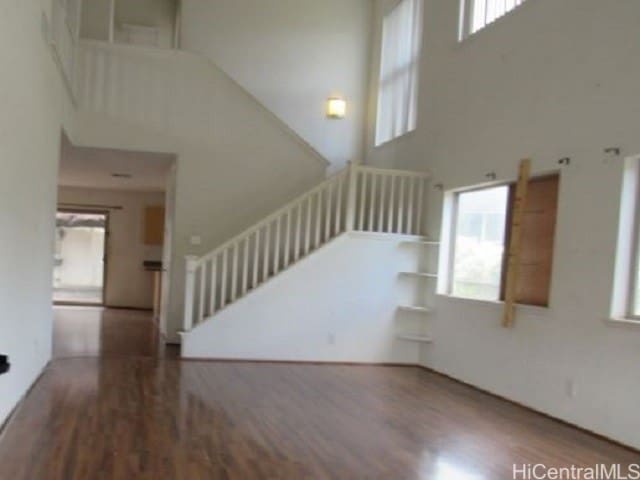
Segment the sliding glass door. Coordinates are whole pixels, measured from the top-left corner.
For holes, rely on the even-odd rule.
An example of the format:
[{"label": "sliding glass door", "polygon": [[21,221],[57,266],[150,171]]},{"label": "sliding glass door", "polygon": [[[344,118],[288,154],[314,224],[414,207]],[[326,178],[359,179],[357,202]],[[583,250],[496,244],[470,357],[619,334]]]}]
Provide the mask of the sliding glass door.
[{"label": "sliding glass door", "polygon": [[100,305],[104,304],[104,293],[108,212],[98,212],[60,210],[56,216],[56,241],[54,259],[53,290],[53,299],[55,303]]}]

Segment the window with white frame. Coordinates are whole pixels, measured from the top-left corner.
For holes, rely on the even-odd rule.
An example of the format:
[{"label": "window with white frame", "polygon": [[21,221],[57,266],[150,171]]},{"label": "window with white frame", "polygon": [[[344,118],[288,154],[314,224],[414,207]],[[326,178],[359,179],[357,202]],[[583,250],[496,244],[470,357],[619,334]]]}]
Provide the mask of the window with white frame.
[{"label": "window with white frame", "polygon": [[621,198],[617,249],[616,254],[616,262],[612,308],[612,318],[617,319],[624,318],[640,322],[640,157],[638,158],[630,158],[625,161]]},{"label": "window with white frame", "polygon": [[509,190],[507,186],[497,187],[458,193],[456,200],[456,213],[453,264],[451,280],[451,294],[460,297],[497,301],[500,297],[502,269]]},{"label": "window with white frame", "polygon": [[629,288],[630,292],[628,306],[628,317],[635,319],[640,321],[640,169],[638,164],[639,160],[634,159],[635,167],[633,173],[636,181],[634,192],[635,207],[633,213],[633,217],[632,250],[633,257],[632,262],[633,267],[632,270]]},{"label": "window with white frame", "polygon": [[461,40],[475,33],[525,2],[527,0],[461,0],[461,19],[460,38]]},{"label": "window with white frame", "polygon": [[633,277],[633,282],[631,287],[632,291],[632,300],[629,306],[629,317],[640,320],[640,263],[639,258],[638,237],[638,233],[636,228],[636,239],[634,244],[635,248],[634,268]]},{"label": "window with white frame", "polygon": [[[506,271],[506,252],[512,224],[512,214],[515,202],[515,183],[501,185],[457,192],[450,195],[451,208],[447,207],[449,212],[448,227],[446,278],[446,294],[458,297],[490,301],[498,301],[504,298]],[[520,258],[516,290],[516,301],[521,304],[547,306],[549,302],[559,184],[559,175],[548,175],[529,179],[527,199],[521,222]]]},{"label": "window with white frame", "polygon": [[382,40],[375,144],[380,145],[416,129],[419,68],[419,61],[421,48],[423,0],[401,0],[399,4],[384,18]]}]

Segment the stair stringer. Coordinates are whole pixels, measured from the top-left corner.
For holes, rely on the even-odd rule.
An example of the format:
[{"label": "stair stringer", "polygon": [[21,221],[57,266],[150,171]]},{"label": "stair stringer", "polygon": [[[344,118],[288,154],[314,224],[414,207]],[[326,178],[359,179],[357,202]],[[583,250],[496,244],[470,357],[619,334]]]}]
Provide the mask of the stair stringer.
[{"label": "stair stringer", "polygon": [[398,271],[415,267],[417,260],[417,251],[401,247],[407,235],[358,233],[353,232],[342,234],[249,293],[182,335],[182,356],[188,358],[379,363],[417,364],[419,359],[419,346],[396,338],[399,313],[397,309],[400,297],[410,295],[398,278]]}]

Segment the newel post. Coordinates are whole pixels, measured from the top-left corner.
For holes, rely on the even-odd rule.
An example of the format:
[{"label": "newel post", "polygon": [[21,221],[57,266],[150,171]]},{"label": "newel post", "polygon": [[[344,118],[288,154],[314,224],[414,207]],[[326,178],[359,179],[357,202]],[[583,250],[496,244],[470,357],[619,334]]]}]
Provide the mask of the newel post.
[{"label": "newel post", "polygon": [[349,162],[348,169],[348,184],[347,193],[346,216],[346,232],[355,230],[356,210],[356,202],[358,166],[354,162]]},{"label": "newel post", "polygon": [[189,255],[185,257],[186,263],[185,295],[184,306],[183,331],[187,332],[191,330],[193,325],[194,302],[195,286],[195,278],[198,262],[198,257],[196,256]]}]

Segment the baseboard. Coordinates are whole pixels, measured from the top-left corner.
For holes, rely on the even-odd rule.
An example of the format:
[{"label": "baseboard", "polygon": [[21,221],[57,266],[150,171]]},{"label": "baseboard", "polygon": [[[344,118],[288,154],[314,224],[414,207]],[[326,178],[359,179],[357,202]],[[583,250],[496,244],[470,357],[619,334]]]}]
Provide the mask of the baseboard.
[{"label": "baseboard", "polygon": [[117,306],[105,304],[97,303],[70,302],[69,302],[54,302],[53,305],[62,307],[66,306],[73,307],[101,308],[115,310],[125,310],[147,312],[153,312],[153,308],[143,307],[121,306]]},{"label": "baseboard", "polygon": [[599,433],[572,423],[568,421],[539,410],[527,405],[521,403],[466,382],[424,365],[414,365],[431,373],[472,389],[500,400],[504,401],[562,424],[580,431],[594,437],[625,449],[635,454],[640,454],[640,450],[632,446],[628,445]]},{"label": "baseboard", "polygon": [[104,305],[105,310],[106,309],[117,310],[128,310],[146,312],[153,312],[153,308],[140,307],[118,306],[108,305]]},{"label": "baseboard", "polygon": [[53,304],[54,307],[58,306],[59,307],[77,307],[98,308],[103,308],[105,304],[99,303],[83,302],[61,301],[54,301]]},{"label": "baseboard", "polygon": [[290,364],[313,365],[333,365],[356,366],[372,366],[395,367],[418,367],[420,366],[412,363],[382,362],[370,362],[336,361],[301,360],[287,360],[265,359],[252,359],[214,358],[184,357],[180,357],[180,361],[193,362],[226,363],[245,363],[268,364]]},{"label": "baseboard", "polygon": [[2,439],[8,427],[25,400],[28,396],[33,390],[35,386],[41,379],[50,365],[51,361],[50,359],[44,366],[40,372],[33,381],[27,390],[23,394],[20,398],[7,416],[5,420],[0,424],[0,442],[2,442]]}]

